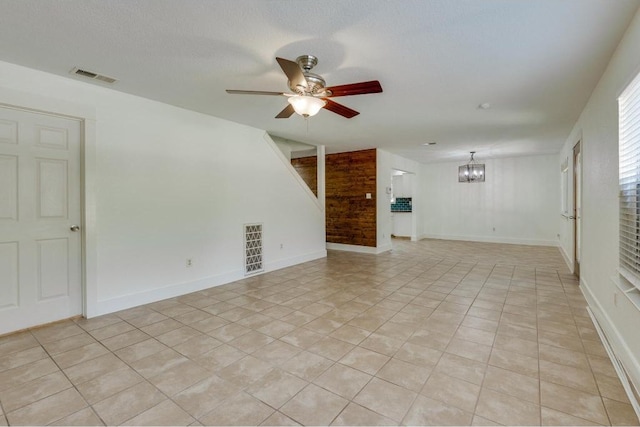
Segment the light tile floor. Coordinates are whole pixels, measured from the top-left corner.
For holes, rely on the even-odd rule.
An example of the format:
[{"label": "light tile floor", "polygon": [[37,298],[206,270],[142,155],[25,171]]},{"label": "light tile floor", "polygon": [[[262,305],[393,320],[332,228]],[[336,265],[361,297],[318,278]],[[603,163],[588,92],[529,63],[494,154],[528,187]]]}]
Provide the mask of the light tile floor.
[{"label": "light tile floor", "polygon": [[331,251],[326,258],[230,284],[88,320],[67,321],[0,338],[0,424],[63,425],[230,425],[401,425],[546,425],[639,424],[586,311],[583,297],[556,248],[426,240],[418,242],[396,241],[392,252],[376,256]]}]

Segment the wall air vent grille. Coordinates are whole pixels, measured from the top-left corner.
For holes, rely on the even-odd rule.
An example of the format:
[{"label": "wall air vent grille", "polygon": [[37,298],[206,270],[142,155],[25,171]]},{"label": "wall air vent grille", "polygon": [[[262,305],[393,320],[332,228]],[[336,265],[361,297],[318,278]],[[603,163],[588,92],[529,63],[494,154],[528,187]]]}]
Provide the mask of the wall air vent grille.
[{"label": "wall air vent grille", "polygon": [[263,260],[263,227],[261,223],[257,223],[253,224],[244,224],[244,246],[245,268],[245,275],[250,275],[264,271]]},{"label": "wall air vent grille", "polygon": [[76,75],[84,77],[91,79],[100,81],[111,84],[117,81],[116,79],[103,75],[98,74],[87,70],[80,69],[76,67],[72,69],[70,73]]}]

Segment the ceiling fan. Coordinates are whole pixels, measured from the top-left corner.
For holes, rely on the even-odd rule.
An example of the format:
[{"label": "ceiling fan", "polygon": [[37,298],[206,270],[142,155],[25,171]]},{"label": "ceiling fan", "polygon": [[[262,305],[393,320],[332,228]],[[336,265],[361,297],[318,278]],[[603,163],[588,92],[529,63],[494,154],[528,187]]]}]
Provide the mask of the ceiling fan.
[{"label": "ceiling fan", "polygon": [[231,94],[268,95],[288,97],[289,104],[275,118],[289,118],[294,112],[306,117],[315,115],[323,108],[350,119],[360,113],[328,98],[383,92],[378,80],[327,87],[324,78],[310,71],[318,62],[317,57],[310,55],[302,55],[297,58],[295,62],[283,58],[275,57],[278,63],[287,77],[289,88],[294,93],[242,90],[225,90]]}]

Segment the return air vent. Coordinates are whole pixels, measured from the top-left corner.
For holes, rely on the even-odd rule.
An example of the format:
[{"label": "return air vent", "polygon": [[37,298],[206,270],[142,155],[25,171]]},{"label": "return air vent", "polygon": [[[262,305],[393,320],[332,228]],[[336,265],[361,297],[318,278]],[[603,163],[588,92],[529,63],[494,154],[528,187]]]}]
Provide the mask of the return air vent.
[{"label": "return air vent", "polygon": [[70,73],[73,74],[91,79],[100,81],[111,84],[117,81],[116,79],[89,71],[77,68],[72,69]]},{"label": "return air vent", "polygon": [[263,231],[261,222],[254,224],[244,224],[244,246],[245,268],[245,275],[251,275],[263,271]]}]

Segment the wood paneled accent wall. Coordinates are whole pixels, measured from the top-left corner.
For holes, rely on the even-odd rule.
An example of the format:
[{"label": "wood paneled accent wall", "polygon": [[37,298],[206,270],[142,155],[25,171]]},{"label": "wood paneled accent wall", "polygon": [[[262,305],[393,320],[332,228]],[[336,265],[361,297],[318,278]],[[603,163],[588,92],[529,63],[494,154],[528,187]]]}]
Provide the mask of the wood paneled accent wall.
[{"label": "wood paneled accent wall", "polygon": [[291,159],[291,163],[298,173],[303,179],[308,186],[317,198],[317,156],[310,156],[308,157],[303,157],[299,158]]},{"label": "wood paneled accent wall", "polygon": [[[326,155],[326,242],[365,246],[377,247],[376,212],[376,149],[332,154]],[[371,199],[366,199],[366,193],[371,193]]]}]

